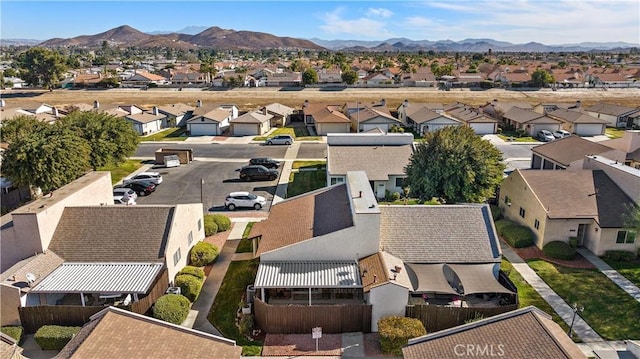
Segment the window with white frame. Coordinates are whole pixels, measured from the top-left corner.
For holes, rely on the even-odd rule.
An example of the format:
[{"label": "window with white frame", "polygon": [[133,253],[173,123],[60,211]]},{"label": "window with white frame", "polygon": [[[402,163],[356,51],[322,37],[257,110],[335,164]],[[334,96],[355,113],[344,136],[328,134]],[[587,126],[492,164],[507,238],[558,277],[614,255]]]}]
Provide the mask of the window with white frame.
[{"label": "window with white frame", "polygon": [[627,243],[635,243],[635,240],[637,235],[636,231],[632,230],[619,230],[617,234],[616,243],[620,244]]},{"label": "window with white frame", "polygon": [[181,251],[179,247],[174,253],[173,256],[174,265],[177,265],[179,262],[181,258]]}]

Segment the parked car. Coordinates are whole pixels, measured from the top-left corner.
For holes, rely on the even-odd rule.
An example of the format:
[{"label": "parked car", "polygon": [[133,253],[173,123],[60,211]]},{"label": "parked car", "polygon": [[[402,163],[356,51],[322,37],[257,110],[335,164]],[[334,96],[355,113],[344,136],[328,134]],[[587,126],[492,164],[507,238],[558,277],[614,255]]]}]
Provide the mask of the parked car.
[{"label": "parked car", "polygon": [[571,136],[571,133],[565,130],[558,130],[553,132],[553,136],[557,139],[558,139]]},{"label": "parked car", "polygon": [[233,211],[237,208],[243,207],[252,208],[259,210],[267,203],[265,197],[260,196],[247,192],[231,192],[225,199],[225,207],[229,210]]},{"label": "parked car", "polygon": [[547,130],[540,130],[537,135],[537,139],[543,142],[546,142],[553,141],[555,138],[551,132]]},{"label": "parked car", "polygon": [[129,188],[133,190],[139,195],[141,196],[150,194],[156,190],[156,186],[154,183],[147,181],[142,181],[138,182],[132,182],[125,184],[120,187],[125,188]]},{"label": "parked car", "polygon": [[117,204],[135,205],[136,203],[137,196],[136,192],[132,189],[128,188],[114,188],[113,193],[114,203]]},{"label": "parked car", "polygon": [[270,158],[254,158],[250,159],[250,165],[260,165],[264,166],[268,168],[277,168],[280,166],[280,162]]},{"label": "parked car", "polygon": [[289,145],[294,143],[294,138],[290,135],[277,135],[268,139],[264,142],[268,145],[280,145],[284,144],[285,145]]},{"label": "parked car", "polygon": [[133,182],[151,182],[157,185],[161,184],[163,180],[162,176],[157,172],[142,172],[134,176],[123,179],[123,183],[126,184]]},{"label": "parked car", "polygon": [[264,166],[260,165],[249,165],[241,168],[239,176],[243,180],[275,180],[278,176],[278,171],[273,169],[269,169]]}]

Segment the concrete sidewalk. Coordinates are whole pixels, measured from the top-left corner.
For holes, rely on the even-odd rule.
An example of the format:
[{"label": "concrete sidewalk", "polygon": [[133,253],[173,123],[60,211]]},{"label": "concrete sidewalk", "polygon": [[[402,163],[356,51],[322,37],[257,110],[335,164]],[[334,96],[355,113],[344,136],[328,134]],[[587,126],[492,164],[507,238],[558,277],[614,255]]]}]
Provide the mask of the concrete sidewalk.
[{"label": "concrete sidewalk", "polygon": [[578,248],[576,251],[594,265],[613,282],[626,292],[636,300],[640,303],[640,288],[639,288],[597,256],[590,251],[584,248]]},{"label": "concrete sidewalk", "polygon": [[298,152],[300,148],[300,142],[295,142],[291,144],[287,150],[285,155],[283,168],[279,178],[275,194],[273,198],[272,205],[277,203],[281,201],[286,198],[287,190],[289,179],[292,169],[292,163],[296,160]]}]

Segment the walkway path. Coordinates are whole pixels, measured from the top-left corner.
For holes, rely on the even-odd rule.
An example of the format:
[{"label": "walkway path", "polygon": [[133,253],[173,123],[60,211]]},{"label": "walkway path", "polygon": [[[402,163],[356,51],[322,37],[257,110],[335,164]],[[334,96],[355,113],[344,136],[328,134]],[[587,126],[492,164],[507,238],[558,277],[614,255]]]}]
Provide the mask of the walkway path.
[{"label": "walkway path", "polygon": [[278,183],[275,194],[273,198],[272,205],[277,203],[281,201],[286,198],[287,190],[290,174],[292,170],[292,166],[297,157],[297,154],[300,148],[300,142],[298,141],[290,145],[286,152],[284,159],[284,163],[282,171],[279,178]]},{"label": "walkway path", "polygon": [[604,274],[612,281],[635,299],[640,303],[640,288],[639,288],[597,256],[590,251],[584,248],[578,248],[576,251],[594,265]]}]

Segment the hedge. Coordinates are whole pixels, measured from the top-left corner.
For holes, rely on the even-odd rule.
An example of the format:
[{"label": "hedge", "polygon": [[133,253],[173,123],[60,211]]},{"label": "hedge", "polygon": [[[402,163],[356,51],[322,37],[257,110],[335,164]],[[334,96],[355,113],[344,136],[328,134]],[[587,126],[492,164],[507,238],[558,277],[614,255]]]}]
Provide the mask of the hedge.
[{"label": "hedge", "polygon": [[190,275],[195,277],[202,281],[203,280],[205,279],[205,274],[203,269],[198,267],[192,266],[186,266],[180,270],[177,274],[176,277],[179,275]]},{"label": "hedge", "polygon": [[561,241],[553,241],[546,244],[543,249],[544,254],[551,258],[565,260],[570,260],[575,259],[576,253],[576,249],[572,247],[568,243]]},{"label": "hedge", "polygon": [[191,265],[197,267],[202,267],[210,264],[214,262],[218,256],[219,252],[217,247],[209,243],[202,241],[200,241],[191,249],[190,258]]},{"label": "hedge", "polygon": [[634,261],[637,257],[636,253],[628,251],[618,250],[609,250],[605,252],[604,258],[605,260],[616,261]]},{"label": "hedge", "polygon": [[497,232],[511,247],[516,248],[522,248],[527,247],[533,244],[533,234],[529,228],[520,225],[507,219],[501,219],[495,222]]},{"label": "hedge", "polygon": [[497,205],[492,204],[490,207],[491,212],[494,222],[500,219],[501,215],[501,210],[499,206]]},{"label": "hedge", "polygon": [[5,334],[15,339],[16,343],[20,343],[22,339],[24,332],[24,328],[21,326],[2,326],[4,327],[0,327],[0,331]]},{"label": "hedge", "polygon": [[181,288],[181,294],[187,298],[191,302],[195,302],[199,295],[203,285],[203,281],[192,275],[188,274],[181,275],[177,275],[175,281],[175,285]]},{"label": "hedge", "polygon": [[382,352],[397,355],[402,355],[402,347],[407,344],[409,339],[425,335],[427,334],[425,328],[420,320],[412,318],[392,316],[381,318],[378,322],[378,326],[380,341]]},{"label": "hedge", "polygon": [[160,297],[153,306],[153,317],[174,324],[180,324],[185,321],[188,315],[190,307],[190,301],[185,297],[178,294],[167,294]]},{"label": "hedge", "polygon": [[218,226],[214,219],[212,215],[205,215],[204,218],[204,224],[205,236],[211,236],[217,233],[218,231]]},{"label": "hedge", "polygon": [[227,216],[220,214],[209,214],[211,215],[206,215],[212,217],[217,226],[217,231],[220,232],[226,231],[230,229],[231,227],[231,220]]},{"label": "hedge", "polygon": [[34,336],[35,340],[42,350],[60,350],[80,331],[81,327],[50,325],[45,325],[38,329]]}]

